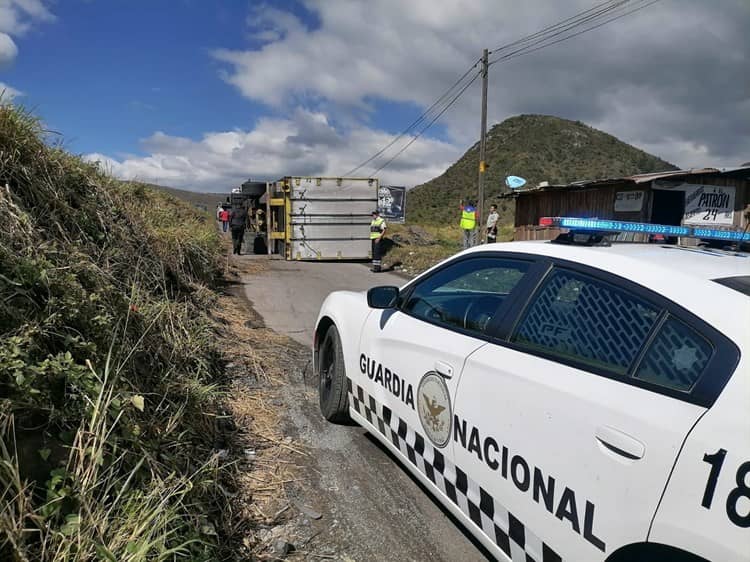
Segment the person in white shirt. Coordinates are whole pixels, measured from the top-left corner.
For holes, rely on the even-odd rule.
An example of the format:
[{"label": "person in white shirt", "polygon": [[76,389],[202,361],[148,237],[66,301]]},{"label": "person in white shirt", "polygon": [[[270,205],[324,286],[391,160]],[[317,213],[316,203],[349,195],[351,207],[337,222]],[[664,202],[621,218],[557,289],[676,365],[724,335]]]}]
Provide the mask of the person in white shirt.
[{"label": "person in white shirt", "polygon": [[383,240],[387,227],[385,220],[381,217],[378,210],[374,210],[372,213],[372,220],[370,224],[370,232],[372,259],[372,272],[382,272],[383,243]]},{"label": "person in white shirt", "polygon": [[486,232],[487,239],[487,243],[493,243],[497,241],[497,223],[499,219],[499,214],[498,214],[496,205],[490,205],[490,212],[488,216],[486,225],[487,233]]}]

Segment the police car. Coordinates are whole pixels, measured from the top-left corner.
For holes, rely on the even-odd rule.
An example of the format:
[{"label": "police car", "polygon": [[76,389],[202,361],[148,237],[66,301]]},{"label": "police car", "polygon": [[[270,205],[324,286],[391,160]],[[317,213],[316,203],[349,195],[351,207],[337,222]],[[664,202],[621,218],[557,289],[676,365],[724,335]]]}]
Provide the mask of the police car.
[{"label": "police car", "polygon": [[555,224],[575,228],[554,242],[515,242],[476,247],[443,262],[402,287],[376,287],[366,293],[334,292],[324,302],[317,322],[314,352],[322,415],[333,423],[353,419],[381,441],[497,559],[519,561],[750,560],[750,254],[732,250],[655,244],[608,244],[607,231],[746,240],[750,235],[645,224],[564,219]]}]

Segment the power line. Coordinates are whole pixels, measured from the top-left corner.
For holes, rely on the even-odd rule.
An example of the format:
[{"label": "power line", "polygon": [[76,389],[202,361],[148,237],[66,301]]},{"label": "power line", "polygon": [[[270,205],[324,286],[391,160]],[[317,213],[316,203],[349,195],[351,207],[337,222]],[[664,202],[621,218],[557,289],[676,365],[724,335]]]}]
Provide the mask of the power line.
[{"label": "power line", "polygon": [[[644,9],[660,1],[661,0],[640,0],[633,5],[641,4],[638,6],[612,17],[603,20],[593,25],[551,41],[551,39],[573,29],[573,27],[558,32],[517,50],[494,59],[488,64],[493,65],[499,62],[508,60],[540,50],[573,38],[639,11]],[[615,11],[623,6],[619,6],[611,11]]]},{"label": "power line", "polygon": [[[608,0],[515,41],[495,48],[490,53],[506,52],[489,62],[488,66],[542,49],[573,38],[655,4],[658,0],[637,0],[632,4],[633,0]],[[467,77],[480,61],[478,60],[445,92],[422,114],[396,137],[372,156],[351,170],[346,175],[351,175],[377,158],[425,121]],[[480,72],[461,88],[456,96],[446,105],[414,136],[392,157],[372,173],[371,177],[389,165],[429,129],[458,99],[479,76]],[[630,6],[636,7],[610,17],[606,17]],[[594,24],[581,29],[585,24]],[[520,47],[509,52],[514,47]]]},{"label": "power line", "polygon": [[[618,10],[632,0],[626,0],[619,5],[608,9],[595,17],[586,18],[577,23],[558,30],[539,39],[512,52],[503,55],[493,60],[490,64],[494,64],[503,60],[507,60],[545,48],[582,34],[645,8],[659,1],[660,0],[652,0],[646,4],[604,20],[578,31],[569,34],[556,40],[550,41],[555,37],[562,35],[584,24],[592,21],[601,20],[601,16]],[[647,0],[638,0],[635,4],[642,3]]]},{"label": "power line", "polygon": [[[631,0],[608,0],[595,6],[530,35],[503,46],[498,47],[492,52],[497,52],[532,40],[536,38],[542,38],[548,35],[553,36],[552,31],[558,31],[562,27],[563,32],[571,29],[583,22],[590,21],[590,18],[597,18]],[[478,60],[458,81],[415,121],[400,134],[375,154],[348,173],[350,175],[374,160],[399,141],[424,120],[430,112],[456,88],[480,62]],[[434,119],[384,164],[375,170],[370,176],[373,176],[389,165],[420,137],[463,93],[478,77],[478,75],[469,82],[449,104],[442,109]],[[563,27],[567,22],[572,22],[570,25]]]},{"label": "power line", "polygon": [[607,0],[590,8],[544,28],[532,34],[526,36],[507,44],[496,47],[490,50],[490,54],[527,42],[531,41],[538,38],[543,35],[556,30],[568,24],[574,24],[583,19],[591,16],[596,17],[600,14],[599,10],[604,9],[605,11],[614,8],[621,4],[626,3],[631,0]]},{"label": "power line", "polygon": [[445,113],[478,78],[483,73],[480,71],[469,81],[443,109],[421,130],[403,147],[392,157],[386,162],[374,171],[370,176],[370,178],[389,165],[408,148]]},{"label": "power line", "polygon": [[427,119],[431,112],[448,97],[466,78],[479,64],[479,58],[468,70],[425,111],[403,131],[386,145],[373,155],[345,174],[345,176],[350,176],[357,172],[357,171],[371,162],[381,155],[419,125],[422,122]]},{"label": "power line", "polygon": [[[599,20],[608,14],[617,10],[632,0],[609,0],[609,2],[603,3],[569,18],[547,28],[542,32],[530,35],[525,38],[495,50],[496,53],[502,50],[506,51],[501,58],[508,58],[527,49],[548,41],[563,34],[580,27],[584,24]],[[509,48],[517,45],[522,45],[521,47],[511,52],[507,52]]]}]

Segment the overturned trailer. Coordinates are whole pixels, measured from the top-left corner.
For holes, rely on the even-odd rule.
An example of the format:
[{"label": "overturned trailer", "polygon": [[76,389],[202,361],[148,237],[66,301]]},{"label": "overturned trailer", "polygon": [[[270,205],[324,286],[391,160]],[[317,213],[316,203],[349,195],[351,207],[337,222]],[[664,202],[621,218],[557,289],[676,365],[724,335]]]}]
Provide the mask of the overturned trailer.
[{"label": "overturned trailer", "polygon": [[267,184],[266,198],[268,253],[281,255],[288,260],[312,260],[367,259],[371,256],[369,229],[372,211],[378,207],[378,180],[373,178],[346,178],[300,177],[290,176]]}]

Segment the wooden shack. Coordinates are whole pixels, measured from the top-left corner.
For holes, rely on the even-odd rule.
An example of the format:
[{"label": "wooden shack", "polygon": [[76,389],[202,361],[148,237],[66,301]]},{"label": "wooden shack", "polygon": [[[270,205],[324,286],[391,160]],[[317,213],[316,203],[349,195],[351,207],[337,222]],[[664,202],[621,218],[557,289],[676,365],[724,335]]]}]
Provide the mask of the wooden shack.
[{"label": "wooden shack", "polygon": [[535,187],[514,191],[500,197],[515,199],[515,240],[542,240],[551,239],[561,232],[557,229],[539,226],[540,217],[577,217],[610,219],[658,224],[698,226],[709,228],[732,230],[744,230],[750,220],[750,166],[728,169],[707,168],[635,175],[627,177],[579,181],[562,185],[541,184]]}]

